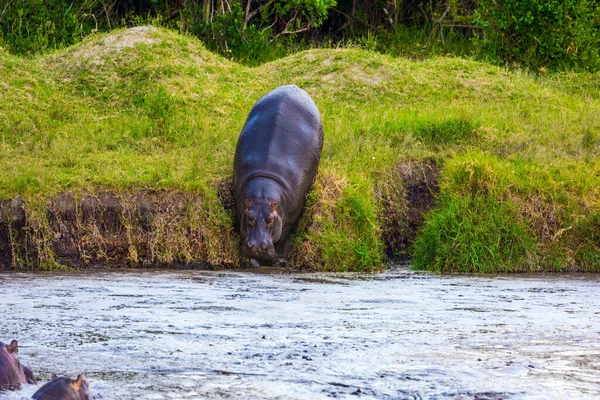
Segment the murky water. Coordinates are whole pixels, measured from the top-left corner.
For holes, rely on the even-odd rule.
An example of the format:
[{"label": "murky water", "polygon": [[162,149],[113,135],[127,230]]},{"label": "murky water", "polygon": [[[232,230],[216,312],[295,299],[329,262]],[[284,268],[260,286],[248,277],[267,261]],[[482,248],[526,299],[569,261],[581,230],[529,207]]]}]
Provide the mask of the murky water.
[{"label": "murky water", "polygon": [[[444,277],[396,269],[380,275],[286,275],[249,272],[113,272],[69,275],[10,273],[0,274],[0,340],[6,342],[16,338],[20,343],[20,358],[44,381],[54,372],[75,376],[81,372],[89,379],[92,392],[106,399],[200,399],[205,398],[268,399],[372,398],[383,399],[587,399],[600,398],[600,275],[553,275],[489,277]],[[28,385],[19,393],[0,394],[0,399],[27,399],[39,386]]]}]

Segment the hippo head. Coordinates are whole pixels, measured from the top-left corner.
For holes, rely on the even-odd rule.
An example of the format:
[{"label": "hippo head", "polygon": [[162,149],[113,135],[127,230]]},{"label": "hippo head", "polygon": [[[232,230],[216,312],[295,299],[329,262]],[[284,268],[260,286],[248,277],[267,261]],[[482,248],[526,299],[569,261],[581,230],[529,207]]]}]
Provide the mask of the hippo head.
[{"label": "hippo head", "polygon": [[36,384],[37,382],[33,374],[32,370],[28,367],[24,365],[22,365],[23,371],[26,378],[27,383],[32,384]]},{"label": "hippo head", "polygon": [[89,386],[87,381],[81,374],[75,380],[65,376],[58,377],[54,372],[52,375],[52,380],[44,385],[33,395],[33,399],[40,400],[91,400],[92,397],[89,392]]},{"label": "hippo head", "polygon": [[259,200],[245,199],[245,210],[241,219],[241,233],[245,237],[242,247],[242,252],[246,257],[263,261],[269,261],[274,259],[276,255],[275,250],[275,245],[281,237],[283,225],[278,201],[261,199]]},{"label": "hippo head", "polygon": [[20,361],[18,359],[18,342],[14,339],[8,346],[0,341],[0,390],[16,390],[20,389],[22,383],[36,383],[35,379],[30,369],[21,365]]}]

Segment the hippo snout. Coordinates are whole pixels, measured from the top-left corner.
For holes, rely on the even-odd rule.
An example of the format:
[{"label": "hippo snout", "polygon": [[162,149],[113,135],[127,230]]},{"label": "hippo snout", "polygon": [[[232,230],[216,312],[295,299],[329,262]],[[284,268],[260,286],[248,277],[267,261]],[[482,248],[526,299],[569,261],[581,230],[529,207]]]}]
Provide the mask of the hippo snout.
[{"label": "hippo snout", "polygon": [[266,239],[261,241],[257,241],[249,239],[246,239],[244,249],[245,247],[245,257],[252,258],[260,260],[272,260],[275,256],[275,249],[274,245],[272,241]]}]

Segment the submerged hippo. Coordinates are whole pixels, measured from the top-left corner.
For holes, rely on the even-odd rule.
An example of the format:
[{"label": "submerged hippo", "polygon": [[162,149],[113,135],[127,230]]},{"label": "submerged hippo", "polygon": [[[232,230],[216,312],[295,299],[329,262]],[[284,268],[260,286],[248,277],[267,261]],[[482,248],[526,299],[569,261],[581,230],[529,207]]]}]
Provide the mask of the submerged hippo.
[{"label": "submerged hippo", "polygon": [[242,252],[244,256],[264,263],[287,256],[288,250],[284,248],[291,231],[303,210],[306,195],[314,180],[318,168],[323,142],[323,132],[320,114],[314,102],[306,92],[296,86],[289,85],[277,88],[260,99],[251,110],[238,140],[234,161],[234,193],[240,233],[243,239]]},{"label": "submerged hippo", "polygon": [[52,380],[44,385],[34,394],[32,398],[38,400],[90,400],[93,398],[89,393],[88,383],[81,374],[75,380],[65,376],[58,377],[54,372],[52,375]]},{"label": "submerged hippo", "polygon": [[22,365],[18,359],[18,342],[14,339],[9,345],[0,342],[0,391],[5,390],[17,390],[21,388],[21,384],[26,383],[35,384],[36,381],[31,370],[27,367]]}]

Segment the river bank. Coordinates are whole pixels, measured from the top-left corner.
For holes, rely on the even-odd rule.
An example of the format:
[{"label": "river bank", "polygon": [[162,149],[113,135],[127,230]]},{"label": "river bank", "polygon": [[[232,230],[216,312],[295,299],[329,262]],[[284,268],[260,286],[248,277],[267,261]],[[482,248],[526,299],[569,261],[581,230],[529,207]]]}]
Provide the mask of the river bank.
[{"label": "river bank", "polygon": [[65,267],[111,266],[224,268],[239,264],[233,218],[227,192],[236,140],[252,104],[269,90],[283,84],[296,84],[309,92],[319,108],[324,121],[325,141],[319,173],[294,239],[293,265],[299,270],[350,271],[381,271],[387,259],[413,259],[415,268],[449,272],[600,271],[600,145],[598,73],[532,75],[462,58],[441,57],[420,61],[391,57],[355,48],[310,50],[252,68],[240,65],[207,51],[198,40],[155,27],[138,27],[89,37],[78,45],[32,58],[15,57],[0,49],[0,200],[0,264],[4,268],[58,270]]}]

